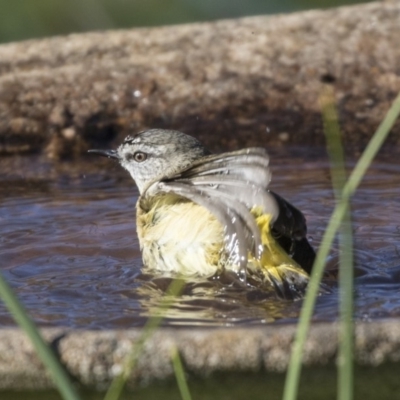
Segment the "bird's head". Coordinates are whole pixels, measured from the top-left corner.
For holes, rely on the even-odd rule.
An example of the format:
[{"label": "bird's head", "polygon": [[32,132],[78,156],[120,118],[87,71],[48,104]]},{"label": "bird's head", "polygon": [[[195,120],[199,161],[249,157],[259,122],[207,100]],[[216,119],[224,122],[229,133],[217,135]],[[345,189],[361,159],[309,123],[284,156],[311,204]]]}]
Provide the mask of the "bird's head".
[{"label": "bird's head", "polygon": [[122,167],[126,169],[135,181],[139,189],[140,193],[143,193],[149,185],[157,181],[171,177],[187,168],[196,160],[211,153],[196,139],[179,131],[156,129],[152,129],[141,132],[136,135],[132,135],[127,136],[121,145],[115,150],[88,150],[91,152],[112,158],[118,160]]}]

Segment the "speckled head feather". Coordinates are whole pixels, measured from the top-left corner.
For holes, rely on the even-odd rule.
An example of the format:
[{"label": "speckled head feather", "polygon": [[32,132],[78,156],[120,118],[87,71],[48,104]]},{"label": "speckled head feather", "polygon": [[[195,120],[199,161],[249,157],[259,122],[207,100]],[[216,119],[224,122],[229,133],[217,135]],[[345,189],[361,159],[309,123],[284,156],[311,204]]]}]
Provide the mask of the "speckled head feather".
[{"label": "speckled head feather", "polygon": [[136,183],[142,194],[148,186],[154,182],[171,177],[190,166],[195,160],[204,157],[210,153],[198,140],[181,132],[170,130],[153,129],[141,132],[134,136],[128,136],[121,145],[117,149],[118,158],[121,165],[129,172]]}]

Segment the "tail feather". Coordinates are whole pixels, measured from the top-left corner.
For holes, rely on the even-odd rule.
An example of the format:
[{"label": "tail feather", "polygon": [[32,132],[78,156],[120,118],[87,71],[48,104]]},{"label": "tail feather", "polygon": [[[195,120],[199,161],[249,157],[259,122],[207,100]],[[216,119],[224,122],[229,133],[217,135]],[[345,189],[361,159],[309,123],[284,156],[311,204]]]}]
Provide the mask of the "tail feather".
[{"label": "tail feather", "polygon": [[261,237],[263,248],[262,257],[258,260],[251,260],[252,264],[256,264],[259,270],[263,275],[266,281],[273,285],[279,294],[284,298],[289,298],[294,299],[302,297],[309,281],[309,276],[305,270],[294,260],[282,248],[273,236],[271,230],[271,226],[272,216],[268,214],[264,214],[261,209],[256,208],[251,211],[255,217],[256,221],[261,233]]}]

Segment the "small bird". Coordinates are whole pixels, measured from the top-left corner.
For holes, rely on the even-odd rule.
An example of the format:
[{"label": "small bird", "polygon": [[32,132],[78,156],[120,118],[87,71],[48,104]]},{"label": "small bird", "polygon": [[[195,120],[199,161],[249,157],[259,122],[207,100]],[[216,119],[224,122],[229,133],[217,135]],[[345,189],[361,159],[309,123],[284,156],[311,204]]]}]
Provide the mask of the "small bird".
[{"label": "small bird", "polygon": [[278,295],[285,298],[297,298],[302,296],[307,285],[315,254],[306,237],[306,220],[301,212],[268,188],[271,177],[268,154],[264,148],[251,148],[219,154],[212,154],[195,138],[179,131],[158,129],[151,129],[127,137],[116,150],[89,150],[89,152],[115,159],[128,171],[138,187],[140,194],[137,204],[137,230],[145,268],[154,273],[175,274],[186,277],[212,277],[225,271],[236,277],[244,286],[249,277],[275,289]]}]

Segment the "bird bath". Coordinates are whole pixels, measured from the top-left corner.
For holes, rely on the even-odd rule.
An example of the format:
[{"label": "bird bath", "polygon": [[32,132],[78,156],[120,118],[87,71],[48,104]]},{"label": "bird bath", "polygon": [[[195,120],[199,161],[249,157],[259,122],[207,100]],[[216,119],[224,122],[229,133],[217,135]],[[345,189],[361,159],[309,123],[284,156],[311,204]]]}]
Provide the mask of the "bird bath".
[{"label": "bird bath", "polygon": [[[212,150],[231,150],[256,145],[266,147],[270,151],[273,176],[271,187],[307,215],[310,241],[317,249],[334,204],[317,100],[326,81],[334,86],[346,150],[364,147],[399,90],[399,2],[380,2],[351,8],[174,27],[94,33],[11,44],[0,47],[0,171],[0,269],[73,376],[85,386],[105,389],[135,341],[169,284],[169,279],[144,275],[135,229],[135,203],[138,193],[130,177],[118,165],[83,155],[87,149],[115,144],[129,132],[151,127],[179,129],[198,137]],[[174,377],[170,357],[172,347],[178,347],[195,395],[220,399],[224,397],[278,398],[281,388],[302,301],[284,301],[256,290],[241,291],[223,282],[190,282],[164,316],[163,325],[148,342],[137,372],[139,383]],[[396,124],[387,142],[388,146],[374,162],[352,202],[356,267],[355,290],[355,321],[356,397],[390,399],[400,392],[397,369],[400,361],[400,220],[400,168],[398,160],[399,128]],[[306,398],[333,398],[335,376],[332,365],[337,355],[337,244],[330,253],[326,283],[318,299],[304,355],[305,370],[300,393]],[[60,398],[55,393],[38,391],[54,387],[29,342],[0,303],[0,389],[37,389],[29,393],[0,392],[0,397],[9,400],[20,398],[51,399]],[[137,398],[176,398],[175,382],[138,390]],[[72,156],[70,160],[53,162],[47,156],[58,158]],[[347,167],[353,167],[357,157],[347,157]],[[102,398],[99,394],[87,393],[88,400]],[[138,383],[133,375],[130,384]]]}]

